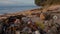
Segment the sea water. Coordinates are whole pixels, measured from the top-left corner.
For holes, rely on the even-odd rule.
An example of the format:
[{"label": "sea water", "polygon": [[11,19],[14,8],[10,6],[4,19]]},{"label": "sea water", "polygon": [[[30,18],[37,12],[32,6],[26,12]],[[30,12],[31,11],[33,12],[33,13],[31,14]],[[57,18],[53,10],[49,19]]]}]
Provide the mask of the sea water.
[{"label": "sea water", "polygon": [[37,6],[0,6],[0,14],[8,13],[13,12],[17,12],[27,10],[38,8]]}]

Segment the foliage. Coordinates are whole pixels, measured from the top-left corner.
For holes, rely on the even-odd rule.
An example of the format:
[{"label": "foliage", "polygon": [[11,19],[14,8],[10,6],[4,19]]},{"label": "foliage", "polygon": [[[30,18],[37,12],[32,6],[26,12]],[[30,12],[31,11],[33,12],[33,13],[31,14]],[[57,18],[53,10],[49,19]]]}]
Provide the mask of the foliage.
[{"label": "foliage", "polygon": [[60,4],[60,0],[35,0],[35,4],[38,6],[41,6],[52,5]]},{"label": "foliage", "polygon": [[38,6],[44,6],[44,4],[46,0],[35,0],[35,4]]},{"label": "foliage", "polygon": [[45,27],[45,26],[42,22],[38,22],[37,20],[36,25],[42,29],[46,28]]}]

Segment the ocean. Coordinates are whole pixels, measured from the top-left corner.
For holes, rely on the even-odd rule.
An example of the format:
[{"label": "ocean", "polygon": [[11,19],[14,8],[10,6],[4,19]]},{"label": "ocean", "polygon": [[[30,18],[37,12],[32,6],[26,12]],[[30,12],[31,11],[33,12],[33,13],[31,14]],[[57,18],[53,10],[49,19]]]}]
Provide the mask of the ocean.
[{"label": "ocean", "polygon": [[39,8],[36,6],[0,6],[0,14],[10,13],[15,12],[23,11],[26,10],[30,10],[35,8]]}]

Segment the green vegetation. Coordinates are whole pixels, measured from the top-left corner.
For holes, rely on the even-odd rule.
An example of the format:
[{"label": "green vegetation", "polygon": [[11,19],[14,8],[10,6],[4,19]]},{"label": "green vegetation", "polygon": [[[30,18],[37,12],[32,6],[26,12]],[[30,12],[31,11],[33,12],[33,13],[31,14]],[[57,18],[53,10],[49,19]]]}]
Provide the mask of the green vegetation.
[{"label": "green vegetation", "polygon": [[35,0],[35,4],[38,6],[44,6],[44,4],[46,0]]},{"label": "green vegetation", "polygon": [[60,4],[60,0],[35,0],[35,4],[38,6],[42,6],[51,5],[55,5]]},{"label": "green vegetation", "polygon": [[36,21],[38,22],[34,23],[42,29],[46,28],[45,27],[45,25],[41,22]]}]

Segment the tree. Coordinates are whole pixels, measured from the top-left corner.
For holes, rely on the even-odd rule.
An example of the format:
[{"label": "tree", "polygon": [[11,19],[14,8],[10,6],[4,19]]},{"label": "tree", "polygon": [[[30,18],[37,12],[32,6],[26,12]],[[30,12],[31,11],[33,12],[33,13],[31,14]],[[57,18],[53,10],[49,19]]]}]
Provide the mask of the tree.
[{"label": "tree", "polygon": [[58,4],[59,5],[60,4],[60,0],[35,0],[35,4],[38,6],[43,6],[50,5],[48,6],[53,5],[57,5]]},{"label": "tree", "polygon": [[35,0],[35,4],[38,6],[44,6],[46,2],[46,0]]}]

